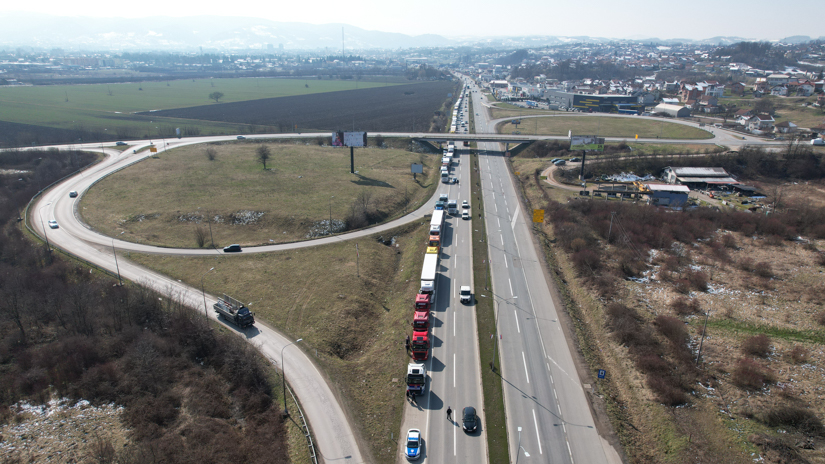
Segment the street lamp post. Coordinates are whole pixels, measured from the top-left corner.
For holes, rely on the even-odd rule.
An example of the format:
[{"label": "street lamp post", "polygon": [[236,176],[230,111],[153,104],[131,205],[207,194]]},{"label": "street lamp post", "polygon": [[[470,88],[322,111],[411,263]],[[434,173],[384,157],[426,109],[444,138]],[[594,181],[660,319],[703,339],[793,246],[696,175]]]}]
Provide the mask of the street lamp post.
[{"label": "street lamp post", "polygon": [[284,409],[283,413],[285,417],[289,415],[287,407],[286,396],[286,387],[285,368],[284,359],[283,355],[285,348],[289,346],[297,343],[302,341],[302,338],[300,338],[293,342],[286,345],[282,348],[281,357],[282,379],[283,387]]},{"label": "street lamp post", "polygon": [[118,263],[116,251],[114,243],[114,238],[112,238],[111,241],[113,250],[113,254],[115,261],[116,267],[119,283],[118,285],[121,286],[123,285],[121,275],[119,271],[119,265]]},{"label": "street lamp post", "polygon": [[201,281],[202,285],[202,293],[204,305],[205,316],[208,317],[208,311],[206,302],[205,298],[204,281],[205,276],[210,272],[216,268],[212,267],[202,275]]},{"label": "street lamp post", "polygon": [[518,427],[518,431],[519,435],[517,452],[516,463],[517,464],[519,459],[519,456],[522,450],[524,453],[525,457],[530,457],[529,453],[521,447],[520,443],[520,439],[522,427]]},{"label": "street lamp post", "polygon": [[332,225],[331,220],[331,199],[335,197],[333,196],[331,196],[329,200],[329,216],[328,231],[328,235],[331,235],[331,229]]}]

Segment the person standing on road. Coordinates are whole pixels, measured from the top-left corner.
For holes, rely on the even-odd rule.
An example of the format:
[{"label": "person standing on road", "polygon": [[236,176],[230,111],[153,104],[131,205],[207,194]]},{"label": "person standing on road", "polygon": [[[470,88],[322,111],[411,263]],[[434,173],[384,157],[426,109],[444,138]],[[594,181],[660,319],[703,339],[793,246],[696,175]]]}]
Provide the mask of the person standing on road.
[{"label": "person standing on road", "polygon": [[452,411],[451,407],[449,405],[446,411],[448,420],[451,421],[452,421],[451,417]]}]

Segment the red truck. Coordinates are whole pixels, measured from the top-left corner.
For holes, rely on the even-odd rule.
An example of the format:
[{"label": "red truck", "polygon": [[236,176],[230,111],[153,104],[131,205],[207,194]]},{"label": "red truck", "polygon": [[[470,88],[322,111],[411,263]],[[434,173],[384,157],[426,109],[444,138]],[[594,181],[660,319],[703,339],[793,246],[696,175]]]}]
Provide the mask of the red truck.
[{"label": "red truck", "polygon": [[415,331],[427,331],[429,327],[429,318],[430,314],[428,310],[420,311],[416,310],[414,314],[413,324],[412,322],[414,332]]},{"label": "red truck", "polygon": [[429,337],[427,329],[422,331],[415,330],[412,337],[411,346],[412,356],[415,361],[424,361],[428,359],[429,355]]},{"label": "red truck", "polygon": [[421,311],[429,311],[431,307],[431,300],[432,294],[417,294],[415,300],[414,308],[416,312]]}]

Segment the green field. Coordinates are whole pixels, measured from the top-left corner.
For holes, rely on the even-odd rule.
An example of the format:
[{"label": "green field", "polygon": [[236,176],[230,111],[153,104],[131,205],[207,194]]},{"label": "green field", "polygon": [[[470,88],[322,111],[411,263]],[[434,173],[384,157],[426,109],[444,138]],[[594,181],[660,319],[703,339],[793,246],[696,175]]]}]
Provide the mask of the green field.
[{"label": "green field", "polygon": [[[86,223],[105,234],[140,243],[178,247],[198,248],[196,235],[199,229],[207,232],[205,247],[210,245],[209,227],[217,247],[229,244],[254,245],[305,240],[313,228],[327,230],[321,221],[342,221],[360,204],[375,212],[372,220],[381,221],[400,216],[415,209],[433,194],[439,176],[433,176],[437,157],[396,149],[363,148],[355,151],[356,174],[350,174],[350,153],[345,149],[293,143],[268,143],[272,155],[265,170],[256,160],[256,151],[260,143],[234,143],[195,145],[174,149],[143,161],[104,179],[88,191],[81,200],[79,210]],[[410,172],[410,163],[424,163],[426,172],[414,181]],[[206,155],[207,147],[214,148],[216,159],[211,162]],[[259,216],[249,223],[244,218]]]},{"label": "green field", "polygon": [[247,132],[246,125],[203,122],[205,121],[154,117],[150,115],[134,115],[135,112],[188,107],[215,103],[207,96],[216,91],[223,93],[222,103],[288,96],[397,85],[397,82],[285,79],[253,78],[231,79],[199,79],[108,84],[11,87],[0,88],[0,121],[113,134],[110,138],[124,138],[149,137],[164,133],[169,137],[176,127],[187,127],[199,130],[200,135]]},{"label": "green field", "polygon": [[558,116],[522,119],[522,124],[517,126],[507,122],[502,123],[497,126],[497,132],[507,134],[518,131],[524,134],[551,135],[561,135],[566,136],[571,130],[574,135],[596,135],[604,137],[624,137],[633,140],[637,134],[641,138],[686,139],[707,139],[713,137],[710,132],[694,127],[668,122],[664,120],[657,121],[643,118],[636,118],[601,116],[570,116]]}]

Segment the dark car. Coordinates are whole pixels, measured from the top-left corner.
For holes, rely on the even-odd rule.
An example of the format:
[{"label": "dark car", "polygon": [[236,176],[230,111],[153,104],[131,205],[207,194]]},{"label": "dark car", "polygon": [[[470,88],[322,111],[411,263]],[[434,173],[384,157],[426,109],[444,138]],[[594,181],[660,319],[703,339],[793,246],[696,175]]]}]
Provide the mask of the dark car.
[{"label": "dark car", "polygon": [[79,194],[75,191],[70,191],[69,193],[69,197],[72,198],[76,198],[78,195]]},{"label": "dark car", "polygon": [[127,144],[127,143],[120,141],[119,141],[114,144],[117,146],[126,146]]},{"label": "dark car", "polygon": [[463,410],[462,422],[463,424],[463,430],[468,433],[475,432],[477,428],[478,422],[478,418],[474,407],[465,407]]},{"label": "dark car", "polygon": [[223,250],[225,253],[234,252],[241,252],[242,250],[240,245],[238,244],[231,244],[231,245],[224,247]]},{"label": "dark car", "polygon": [[238,141],[239,140],[243,140],[247,138],[246,137],[241,135],[237,136]]}]

